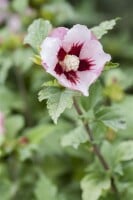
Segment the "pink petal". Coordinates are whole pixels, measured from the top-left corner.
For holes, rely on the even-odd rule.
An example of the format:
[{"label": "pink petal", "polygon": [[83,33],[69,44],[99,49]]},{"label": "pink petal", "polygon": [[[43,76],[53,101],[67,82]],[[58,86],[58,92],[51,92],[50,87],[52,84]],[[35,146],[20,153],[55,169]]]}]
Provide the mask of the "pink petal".
[{"label": "pink petal", "polygon": [[78,45],[82,44],[87,41],[91,39],[91,32],[86,26],[77,24],[77,25],[74,26],[70,29],[69,30],[65,36],[64,38],[63,45],[64,48],[68,53],[73,45],[74,44],[80,44]]},{"label": "pink petal", "polygon": [[103,50],[103,48],[99,41],[95,40],[93,40],[89,41],[90,42],[84,44],[83,48],[81,49],[80,56],[81,61],[82,59],[86,59],[93,60],[93,66],[91,68],[92,71],[98,75],[99,75],[104,67],[105,63],[111,60],[111,56],[110,55],[105,53]]},{"label": "pink petal", "polygon": [[76,89],[80,91],[84,94],[83,95],[87,96],[89,95],[89,91],[88,91],[90,86],[94,81],[95,83],[96,77],[97,79],[96,74],[92,73],[94,72],[88,71],[88,74],[87,71],[83,71],[81,72],[77,72],[77,74],[79,78],[79,80],[80,80],[76,86],[78,88]]},{"label": "pink petal", "polygon": [[111,60],[111,56],[110,55],[103,52],[102,52],[98,54],[93,57],[95,61],[95,66],[90,69],[93,70],[97,75],[98,76],[99,76],[104,68],[105,64]]},{"label": "pink petal", "polygon": [[87,41],[86,44],[85,42],[81,50],[80,54],[79,58],[80,56],[80,59],[84,59],[91,58],[97,53],[104,51],[103,50],[102,46],[100,42],[96,40],[89,40],[91,41]]},{"label": "pink petal", "polygon": [[49,70],[54,69],[58,61],[57,55],[59,50],[61,46],[61,40],[57,38],[47,37],[43,42],[41,46],[41,50],[40,53],[42,61],[43,66],[49,71]]},{"label": "pink petal", "polygon": [[65,77],[63,76],[65,75],[61,75],[61,79],[58,79],[59,82],[64,86],[73,90],[76,90],[81,92],[82,93],[84,94],[82,95],[88,96],[88,90],[90,85],[96,80],[96,76],[95,74],[90,72],[86,73],[86,71],[82,71],[84,72],[78,72],[76,73],[78,78],[78,81],[75,83],[77,84],[75,84],[70,81]]},{"label": "pink petal", "polygon": [[75,75],[71,74],[72,76],[67,75],[63,73],[56,73],[54,69],[48,70],[46,68],[46,71],[56,78],[61,85],[70,89],[79,91],[84,94],[82,95],[88,96],[88,89],[91,84],[96,80],[97,76],[96,74],[90,71],[75,72],[76,74],[76,78]]},{"label": "pink petal", "polygon": [[53,30],[50,34],[49,36],[56,38],[60,38],[58,39],[62,40],[64,39],[64,37],[68,31],[69,29],[64,27],[61,27],[57,28],[53,29]]}]

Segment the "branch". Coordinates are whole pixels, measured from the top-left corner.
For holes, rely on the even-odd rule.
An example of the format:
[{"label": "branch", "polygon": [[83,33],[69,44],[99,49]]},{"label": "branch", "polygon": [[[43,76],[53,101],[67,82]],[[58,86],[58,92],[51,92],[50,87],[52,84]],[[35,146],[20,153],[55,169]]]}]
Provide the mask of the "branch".
[{"label": "branch", "polygon": [[[88,135],[93,148],[95,154],[98,158],[105,171],[108,171],[110,168],[107,162],[104,157],[100,151],[99,147],[98,145],[93,142],[95,142],[94,139],[93,133],[88,124],[88,122],[87,122],[83,119],[82,118],[82,122],[86,131]],[[112,191],[117,194],[117,198],[118,196],[118,191],[116,186],[115,183],[114,177],[112,177],[110,178]],[[73,98],[73,100],[74,106],[78,114],[79,115],[83,115],[83,113],[78,104],[75,98]]]}]

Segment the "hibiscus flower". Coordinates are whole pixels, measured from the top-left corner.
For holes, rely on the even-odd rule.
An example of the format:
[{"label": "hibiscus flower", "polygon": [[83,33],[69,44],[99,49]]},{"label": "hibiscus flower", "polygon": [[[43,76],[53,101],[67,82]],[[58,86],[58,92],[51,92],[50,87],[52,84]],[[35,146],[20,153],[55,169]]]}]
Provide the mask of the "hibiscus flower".
[{"label": "hibiscus flower", "polygon": [[56,28],[52,31],[48,37],[46,37],[41,45],[41,52],[40,52],[43,68],[44,66],[45,70],[57,79],[59,83],[65,87],[82,92],[84,96],[88,96],[88,90],[90,85],[98,78],[102,71],[106,62],[110,61],[111,57],[110,55],[105,53],[101,44],[93,34],[90,29],[83,25],[77,24],[70,29],[63,27]]}]

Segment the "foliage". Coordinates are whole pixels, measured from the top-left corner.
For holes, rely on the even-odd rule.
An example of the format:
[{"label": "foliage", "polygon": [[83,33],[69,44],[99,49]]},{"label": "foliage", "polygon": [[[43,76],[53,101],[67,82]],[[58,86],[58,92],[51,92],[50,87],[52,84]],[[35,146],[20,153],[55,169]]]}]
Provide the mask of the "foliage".
[{"label": "foliage", "polygon": [[[4,115],[4,124],[5,130],[3,135],[0,134],[0,199],[3,200],[75,200],[114,200],[116,198],[111,189],[110,177],[113,176],[119,193],[119,199],[126,200],[133,199],[133,143],[132,139],[133,127],[132,118],[133,120],[133,83],[132,75],[133,71],[132,64],[133,59],[132,54],[133,49],[132,40],[132,2],[128,0],[122,3],[120,0],[116,1],[101,1],[49,0],[22,0],[11,0],[13,1],[0,0],[0,110]],[[113,61],[106,64],[101,77],[91,87],[89,93],[89,97],[83,97],[80,93],[68,90],[60,86],[58,82],[50,77],[41,66],[41,61],[38,54],[41,42],[49,33],[53,26],[66,26],[70,27],[77,23],[87,24],[98,38],[100,38],[106,51],[112,55]],[[95,157],[92,145],[81,121],[88,124],[94,133],[94,144],[98,144],[104,157],[110,166],[110,170],[106,173],[100,164],[99,160]],[[77,99],[83,115],[78,116],[73,106],[73,97]],[[118,16],[122,17],[115,30],[111,30],[115,26],[117,19],[111,20],[114,16]],[[39,93],[39,102],[36,94]],[[116,62],[120,62],[120,68]],[[101,23],[98,27],[97,23]]]},{"label": "foliage", "polygon": [[95,36],[99,39],[101,39],[103,35],[107,33],[109,29],[110,30],[114,28],[113,27],[116,25],[116,21],[119,19],[114,19],[112,20],[103,22],[98,26],[95,27],[91,29]]},{"label": "foliage", "polygon": [[39,49],[40,47],[40,45],[47,35],[48,35],[52,28],[52,26],[49,21],[46,21],[45,19],[45,21],[41,19],[38,19],[34,21],[33,24],[30,25],[28,29],[28,34],[25,38],[24,40],[24,44],[29,44],[35,49]]},{"label": "foliage", "polygon": [[82,196],[83,200],[87,200],[88,198],[96,200],[99,199],[100,196],[102,196],[102,193],[110,188],[110,182],[108,177],[103,178],[103,176],[99,177],[95,174],[91,174],[91,172],[88,176],[84,177],[84,178],[81,183],[81,187],[83,191],[83,195]]},{"label": "foliage", "polygon": [[47,107],[50,115],[54,122],[56,124],[59,117],[64,111],[67,108],[71,108],[73,103],[73,99],[71,98],[77,93],[70,90],[56,87],[52,87],[56,84],[55,83],[54,81],[52,85],[52,82],[51,85],[47,87],[44,87],[39,93],[39,100],[41,101],[45,99],[49,99],[47,101]]},{"label": "foliage", "polygon": [[[42,176],[41,174],[40,179],[37,183],[36,190],[35,189],[35,194],[37,198],[37,200],[43,200],[45,196],[46,199],[52,200],[55,200],[57,195],[57,190],[55,186],[53,185],[52,184],[49,180],[50,179],[47,179],[43,174]],[[49,190],[50,188],[50,192]]]},{"label": "foliage", "polygon": [[73,130],[69,133],[63,137],[61,142],[62,146],[66,147],[67,146],[73,146],[76,150],[79,146],[79,145],[88,141],[88,138],[86,133],[83,127],[77,127],[77,128]]}]

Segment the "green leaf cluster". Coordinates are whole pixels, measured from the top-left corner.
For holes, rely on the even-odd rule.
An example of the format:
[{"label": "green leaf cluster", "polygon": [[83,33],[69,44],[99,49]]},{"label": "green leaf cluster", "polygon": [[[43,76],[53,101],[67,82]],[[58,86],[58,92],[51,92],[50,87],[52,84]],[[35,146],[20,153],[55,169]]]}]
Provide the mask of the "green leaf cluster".
[{"label": "green leaf cluster", "polygon": [[39,93],[39,101],[41,101],[47,99],[47,107],[49,114],[54,122],[56,124],[59,117],[64,111],[67,108],[71,109],[73,102],[73,96],[78,93],[73,91],[59,87],[57,87],[57,84],[54,80],[53,84],[52,82],[45,83],[45,85],[51,85],[47,87],[44,87]]},{"label": "green leaf cluster", "polygon": [[[101,200],[113,200],[118,199],[112,192],[110,185],[110,177],[113,176],[120,195],[119,199],[123,200],[133,200],[133,158],[132,139],[133,125],[132,121],[133,117],[133,97],[133,85],[132,76],[133,70],[132,66],[133,58],[132,54],[133,50],[132,39],[132,1],[128,0],[123,2],[121,0],[103,1],[84,0],[80,1],[71,0],[71,3],[66,0],[13,0],[4,2],[8,2],[7,6],[2,7],[2,3],[0,5],[0,110],[4,115],[5,132],[0,137],[0,200],[36,200],[40,199],[71,200],[92,200],[96,199]],[[118,64],[110,62],[106,64],[102,74],[97,82],[90,87],[89,92],[89,97],[76,97],[83,114],[79,118],[73,106],[69,109],[64,109],[71,105],[73,96],[80,95],[76,92],[68,91],[61,87],[56,80],[53,81],[49,74],[44,71],[43,67],[38,67],[33,64],[41,65],[41,60],[38,54],[40,50],[40,45],[52,29],[51,22],[55,27],[62,26],[70,27],[78,23],[87,25],[88,27],[93,26],[102,20],[103,18],[108,19],[113,16],[123,16],[120,25],[104,37],[103,37],[115,24],[115,20],[109,20],[92,29],[97,38],[102,38],[103,45],[105,51],[112,55],[114,62],[120,62],[120,68],[118,69]],[[106,173],[95,156],[91,143],[80,120],[83,120],[88,123],[94,134],[94,144],[98,145],[103,155],[110,166],[110,170]],[[47,104],[43,100],[50,101],[50,110],[52,118],[56,121],[59,116],[61,116],[59,123],[54,126],[47,111]],[[37,99],[37,93],[40,89],[43,84],[41,97],[43,102],[40,103]],[[28,34],[26,34],[27,28],[31,23]],[[27,45],[22,45],[24,37]],[[36,56],[29,45],[35,50]],[[126,12],[129,17],[125,18]]]}]

